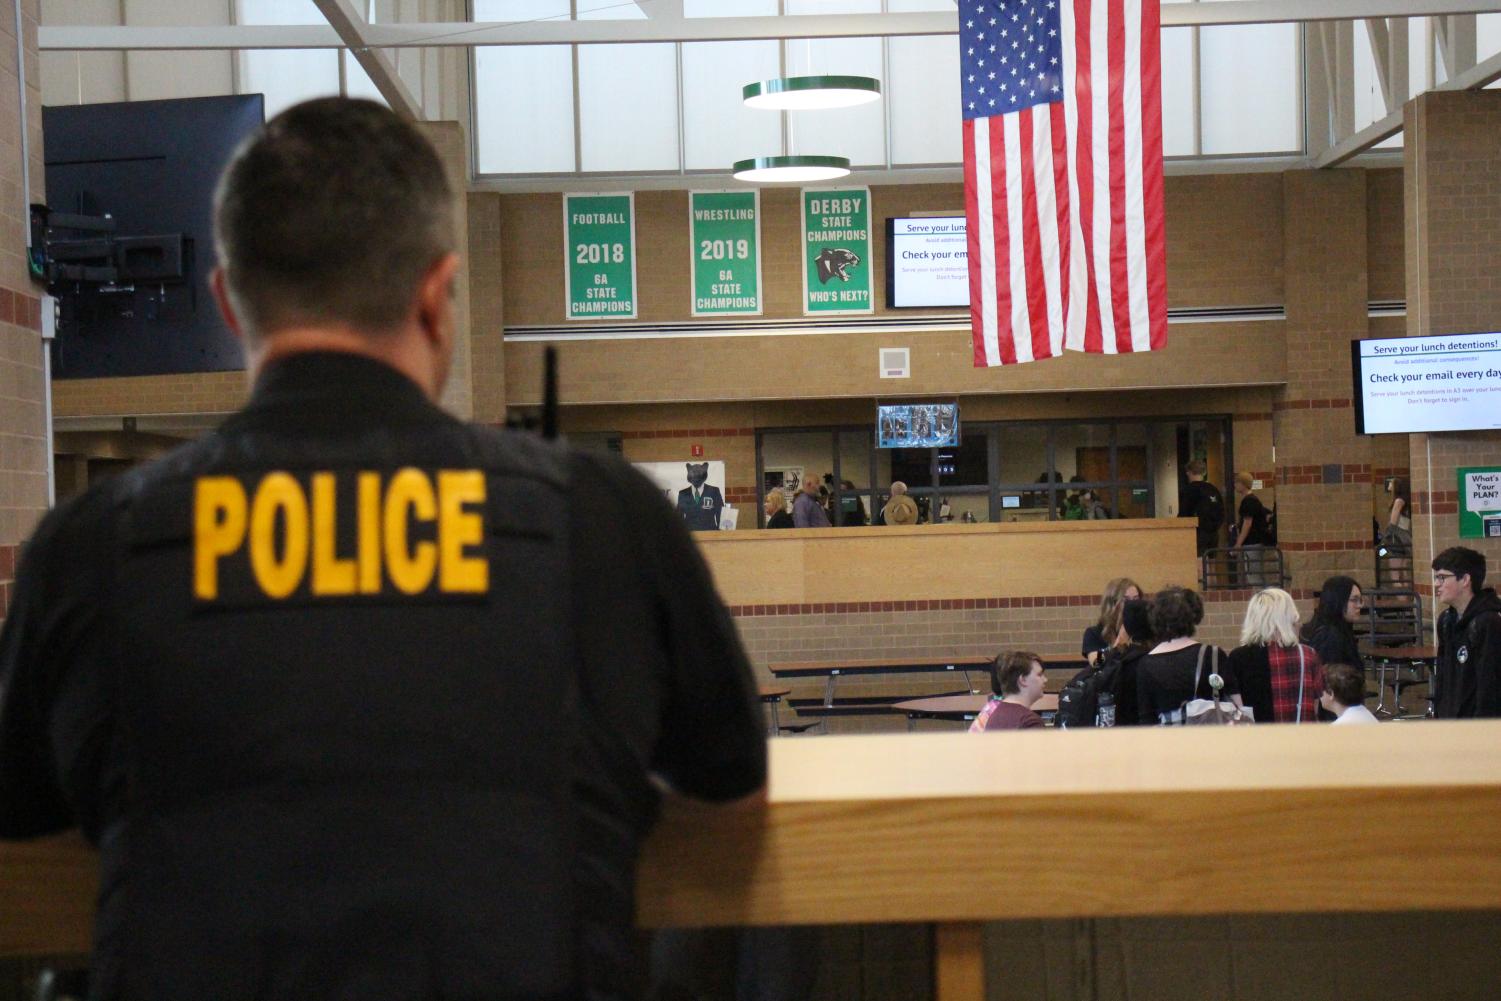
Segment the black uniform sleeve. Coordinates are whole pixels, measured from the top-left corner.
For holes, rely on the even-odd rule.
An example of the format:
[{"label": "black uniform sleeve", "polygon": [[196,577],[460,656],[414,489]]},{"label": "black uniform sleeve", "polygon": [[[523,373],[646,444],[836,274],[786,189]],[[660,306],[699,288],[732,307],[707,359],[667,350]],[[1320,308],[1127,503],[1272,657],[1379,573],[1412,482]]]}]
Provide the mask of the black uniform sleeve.
[{"label": "black uniform sleeve", "polygon": [[709,571],[677,512],[643,475],[623,464],[596,465],[619,494],[630,527],[640,540],[639,580],[657,620],[653,625],[666,654],[660,737],[650,766],[679,793],[707,800],[729,800],[749,794],[765,785],[766,751],[760,705],[752,671],[731,618],[716,591]]},{"label": "black uniform sleeve", "polygon": [[77,505],[49,514],[25,548],[0,642],[0,838],[29,838],[62,831],[82,822],[90,836],[96,834],[98,817],[96,755],[108,717],[106,686],[98,673],[102,639],[96,627],[98,566],[108,558],[97,546],[97,529],[77,530]]}]

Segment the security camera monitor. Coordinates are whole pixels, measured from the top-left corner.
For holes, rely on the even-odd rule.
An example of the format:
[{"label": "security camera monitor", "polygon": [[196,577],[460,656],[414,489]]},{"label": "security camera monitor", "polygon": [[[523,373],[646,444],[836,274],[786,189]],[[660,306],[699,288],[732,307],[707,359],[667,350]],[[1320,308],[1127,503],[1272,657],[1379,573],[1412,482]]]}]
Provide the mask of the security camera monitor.
[{"label": "security camera monitor", "polygon": [[909,448],[958,446],[960,439],[959,412],[957,402],[921,403],[878,406],[877,422],[878,448]]}]

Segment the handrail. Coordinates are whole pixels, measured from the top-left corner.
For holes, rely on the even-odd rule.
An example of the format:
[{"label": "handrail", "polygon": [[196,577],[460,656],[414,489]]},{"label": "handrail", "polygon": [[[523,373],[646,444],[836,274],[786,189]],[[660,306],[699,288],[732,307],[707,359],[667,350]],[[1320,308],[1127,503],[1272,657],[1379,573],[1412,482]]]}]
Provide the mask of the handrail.
[{"label": "handrail", "polygon": [[1281,550],[1273,546],[1248,546],[1241,548],[1212,548],[1205,551],[1200,559],[1199,582],[1202,591],[1254,589],[1286,586],[1290,578],[1286,570],[1285,557]]}]

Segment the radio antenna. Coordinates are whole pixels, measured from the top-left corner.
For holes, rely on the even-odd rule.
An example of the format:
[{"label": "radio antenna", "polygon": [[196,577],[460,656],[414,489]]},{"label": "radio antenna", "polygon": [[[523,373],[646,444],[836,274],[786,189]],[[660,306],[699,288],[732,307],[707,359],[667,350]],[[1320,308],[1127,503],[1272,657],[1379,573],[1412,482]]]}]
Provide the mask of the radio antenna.
[{"label": "radio antenna", "polygon": [[552,440],[557,438],[558,434],[557,352],[554,346],[546,346],[544,354],[544,374],[542,424],[542,434],[545,439]]}]

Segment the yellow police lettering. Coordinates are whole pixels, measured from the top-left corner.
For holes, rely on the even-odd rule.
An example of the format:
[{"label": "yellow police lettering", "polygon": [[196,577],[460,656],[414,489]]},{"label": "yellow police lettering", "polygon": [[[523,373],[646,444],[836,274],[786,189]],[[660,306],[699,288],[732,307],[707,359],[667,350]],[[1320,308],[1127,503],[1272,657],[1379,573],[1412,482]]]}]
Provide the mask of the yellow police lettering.
[{"label": "yellow police lettering", "polygon": [[[306,496],[295,478],[284,472],[274,472],[265,477],[258,486],[251,506],[249,541],[250,564],[256,580],[262,591],[271,598],[285,598],[296,590],[306,571],[309,547],[309,520]],[[275,532],[278,512],[285,524],[282,552],[276,552]]]},{"label": "yellow police lettering", "polygon": [[247,516],[247,500],[243,486],[234,477],[205,477],[196,481],[194,507],[194,594],[198,600],[212,600],[218,597],[218,561],[239,549],[244,540]]},{"label": "yellow police lettering", "polygon": [[313,548],[311,588],[313,594],[320,596],[355,594],[356,568],[354,560],[337,556],[336,480],[332,472],[319,472],[312,475],[312,526]]},{"label": "yellow police lettering", "polygon": [[485,481],[482,472],[475,470],[445,470],[438,473],[439,517],[438,531],[439,549],[439,587],[446,592],[482,593],[488,589],[488,561],[482,557],[465,557],[464,548],[482,543],[483,521],[480,513],[464,509],[466,504],[482,503],[485,498]]},{"label": "yellow police lettering", "polygon": [[380,515],[381,489],[380,474],[373,472],[360,472],[357,482],[357,510],[356,514],[358,535],[357,552],[359,590],[363,595],[380,593],[382,582],[381,547],[381,520]]},{"label": "yellow police lettering", "polygon": [[393,476],[387,488],[383,516],[384,554],[390,579],[398,589],[408,594],[417,594],[430,586],[437,564],[437,547],[431,540],[410,544],[408,528],[411,520],[432,522],[436,513],[436,501],[431,481],[419,469],[407,468],[399,471]]},{"label": "yellow police lettering", "polygon": [[[270,472],[254,483],[226,476],[200,478],[195,484],[193,590],[198,601],[220,600],[225,578],[241,581],[248,561],[249,583],[267,599],[287,599],[306,584],[308,596],[322,598],[380,594],[389,587],[412,596],[432,589],[449,594],[481,594],[489,589],[489,563],[484,551],[486,480],[482,470],[441,470],[431,473],[408,467],[388,477],[377,471],[312,471],[304,481],[285,471]],[[340,520],[352,518],[353,551],[340,552]]]}]

